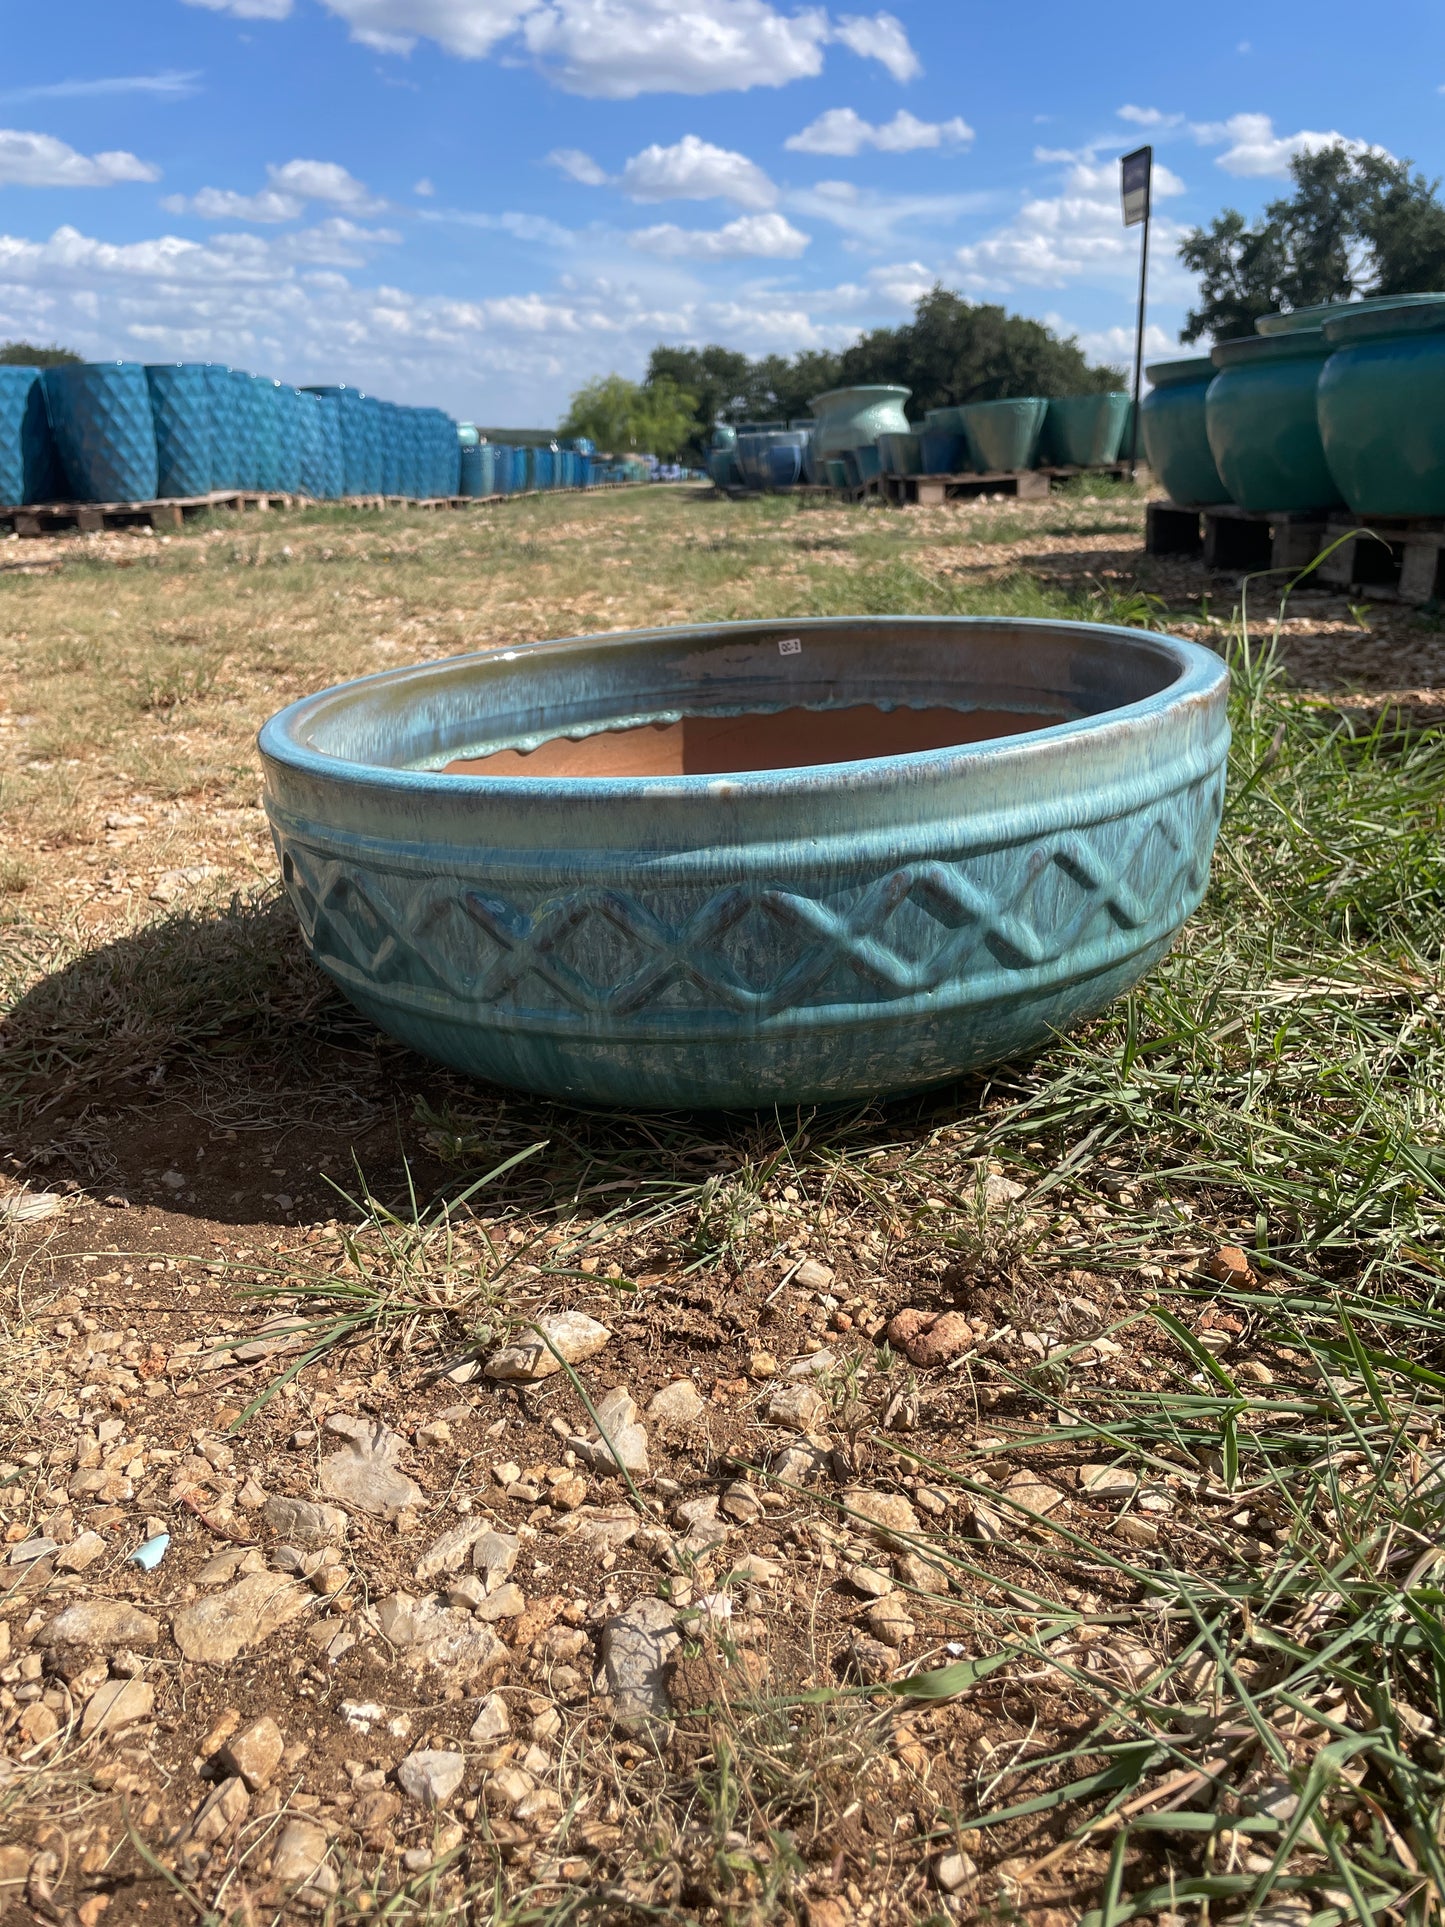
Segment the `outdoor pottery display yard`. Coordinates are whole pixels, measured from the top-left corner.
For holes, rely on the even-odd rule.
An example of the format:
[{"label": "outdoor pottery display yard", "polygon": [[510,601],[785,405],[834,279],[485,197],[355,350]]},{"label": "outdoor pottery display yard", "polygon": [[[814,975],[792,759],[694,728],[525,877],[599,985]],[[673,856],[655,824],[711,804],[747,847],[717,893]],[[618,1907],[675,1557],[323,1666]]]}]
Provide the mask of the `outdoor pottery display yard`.
[{"label": "outdoor pottery display yard", "polygon": [[[1039,502],[920,508],[903,518],[786,496],[731,503],[708,489],[525,501],[490,520],[312,509],[276,521],[0,543],[4,1437],[0,1444],[0,1909],[43,1922],[569,1920],[1072,1923],[1426,1920],[1445,1886],[1445,1631],[1441,1625],[1445,1000],[1445,645],[1435,615],[1301,588],[1277,624],[1274,585],[1249,584],[1246,626],[1228,584],[1190,558],[1145,556],[1143,491],[1091,481]],[[1229,660],[1232,744],[1208,895],[1137,986],[1057,1040],[919,1096],[707,1112],[550,1101],[467,1080],[384,1037],[309,960],[262,808],[255,731],[280,706],[368,672],[602,630],[865,615],[1041,617],[1183,638]]]}]

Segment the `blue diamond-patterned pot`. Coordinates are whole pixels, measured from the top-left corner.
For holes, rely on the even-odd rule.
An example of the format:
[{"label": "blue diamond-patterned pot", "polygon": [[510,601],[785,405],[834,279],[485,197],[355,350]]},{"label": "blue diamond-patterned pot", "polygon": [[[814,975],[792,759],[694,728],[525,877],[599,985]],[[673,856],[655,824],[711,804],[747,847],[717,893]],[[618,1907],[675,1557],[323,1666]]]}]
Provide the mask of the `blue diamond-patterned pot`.
[{"label": "blue diamond-patterned pot", "polygon": [[0,364],[0,506],[10,507],[65,499],[68,491],[51,432],[42,374],[38,368]]},{"label": "blue diamond-patterned pot", "polygon": [[240,451],[241,417],[238,386],[234,371],[222,364],[206,364],[207,391],[209,396],[212,449],[212,488],[222,490],[242,487]]},{"label": "blue diamond-patterned pot", "polygon": [[301,491],[316,501],[336,499],[341,491],[341,467],[339,425],[334,400],[300,389],[295,395],[301,445]]},{"label": "blue diamond-patterned pot", "polygon": [[156,499],[158,483],[156,443],[147,373],[142,364],[111,362],[61,365],[44,370],[45,392],[55,444],[66,476],[71,499],[83,502],[142,502]]},{"label": "blue diamond-patterned pot", "polygon": [[260,410],[262,405],[258,397],[256,380],[247,372],[233,369],[230,373],[236,425],[236,478],[234,484],[237,489],[254,490],[260,487]]},{"label": "blue diamond-patterned pot", "polygon": [[379,402],[382,451],[382,477],[381,492],[390,497],[404,493],[402,480],[403,460],[402,438],[403,434],[402,409],[394,403]]},{"label": "blue diamond-patterned pot", "polygon": [[363,394],[361,414],[365,482],[364,493],[375,495],[383,492],[385,428],[382,403],[374,397]]},{"label": "blue diamond-patterned pot", "polygon": [[[382,673],[291,704],[261,730],[266,800],[286,887],[315,960],[380,1027],[427,1055],[490,1080],[581,1102],[647,1107],[750,1106],[871,1096],[929,1085],[1033,1049],[1109,1003],[1165,953],[1204,891],[1225,788],[1227,670],[1211,651],[1165,636],[1089,624],[924,617],[753,622],[547,642]],[[446,763],[637,724],[786,713],[796,743],[795,711],[960,711],[954,746],[734,774],[608,777],[445,774]],[[888,728],[912,730],[931,720],[895,717]]]},{"label": "blue diamond-patterned pot", "polygon": [[331,399],[337,405],[342,464],[342,492],[345,497],[367,493],[367,415],[365,401],[360,390],[341,384],[312,386],[309,392]]},{"label": "blue diamond-patterned pot", "polygon": [[463,444],[460,453],[460,495],[475,499],[483,494],[481,449],[479,444]]},{"label": "blue diamond-patterned pot", "polygon": [[302,441],[298,391],[291,385],[277,381],[272,404],[276,419],[279,484],[281,490],[288,493],[300,492],[302,485]]},{"label": "blue diamond-patterned pot", "polygon": [[278,384],[273,378],[251,375],[251,457],[256,489],[280,492],[282,486],[281,418],[277,395]]},{"label": "blue diamond-patterned pot", "polygon": [[212,414],[208,366],[203,363],[146,365],[156,442],[159,496],[167,498],[201,497],[211,491],[213,466]]}]

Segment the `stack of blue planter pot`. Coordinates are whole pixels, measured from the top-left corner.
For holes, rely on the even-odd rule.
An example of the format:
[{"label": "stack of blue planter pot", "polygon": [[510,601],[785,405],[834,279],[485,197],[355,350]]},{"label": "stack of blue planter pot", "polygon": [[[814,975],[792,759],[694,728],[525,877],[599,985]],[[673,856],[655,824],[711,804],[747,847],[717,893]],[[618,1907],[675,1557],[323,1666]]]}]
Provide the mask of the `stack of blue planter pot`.
[{"label": "stack of blue planter pot", "polygon": [[31,367],[0,365],[0,506],[9,507],[62,500],[67,490],[51,431],[41,370]]},{"label": "stack of blue planter pot", "polygon": [[44,389],[54,442],[67,482],[69,499],[85,502],[136,502],[156,499],[159,479],[155,430],[146,368],[138,363],[117,363],[67,364],[45,370]]},{"label": "stack of blue planter pot", "polygon": [[213,434],[209,369],[204,363],[150,365],[146,368],[157,454],[158,494],[164,497],[194,498],[206,495],[214,485]]}]

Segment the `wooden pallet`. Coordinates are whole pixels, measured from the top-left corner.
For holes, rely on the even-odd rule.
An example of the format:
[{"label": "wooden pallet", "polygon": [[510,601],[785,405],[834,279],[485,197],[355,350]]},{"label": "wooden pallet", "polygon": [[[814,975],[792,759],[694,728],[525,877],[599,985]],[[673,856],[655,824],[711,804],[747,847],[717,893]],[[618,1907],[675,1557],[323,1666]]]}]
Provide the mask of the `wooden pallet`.
[{"label": "wooden pallet", "polygon": [[1366,525],[1336,517],[1326,523],[1321,547],[1332,549],[1317,572],[1323,584],[1351,589],[1372,600],[1389,600],[1418,605],[1445,600],[1445,520],[1438,518],[1371,518]]},{"label": "wooden pallet", "polygon": [[1305,570],[1316,557],[1325,557],[1308,581],[1317,586],[1360,593],[1365,598],[1419,604],[1445,599],[1445,518],[1371,518],[1367,525],[1322,511],[1268,514],[1246,511],[1229,504],[1190,510],[1171,503],[1154,502],[1146,510],[1146,552],[1155,556],[1199,559],[1207,569],[1236,574],[1270,571],[1289,573]]},{"label": "wooden pallet", "polygon": [[950,501],[967,500],[990,494],[1010,495],[1021,501],[1046,498],[1051,490],[1050,472],[1039,469],[1020,471],[903,476],[886,475],[878,478],[883,498],[895,506],[937,506]]},{"label": "wooden pallet", "polygon": [[1324,547],[1326,522],[1322,512],[1284,512],[1269,515],[1247,511],[1230,504],[1193,510],[1168,502],[1152,502],[1146,508],[1146,552],[1151,555],[1201,559],[1208,569],[1238,573],[1304,569]]}]

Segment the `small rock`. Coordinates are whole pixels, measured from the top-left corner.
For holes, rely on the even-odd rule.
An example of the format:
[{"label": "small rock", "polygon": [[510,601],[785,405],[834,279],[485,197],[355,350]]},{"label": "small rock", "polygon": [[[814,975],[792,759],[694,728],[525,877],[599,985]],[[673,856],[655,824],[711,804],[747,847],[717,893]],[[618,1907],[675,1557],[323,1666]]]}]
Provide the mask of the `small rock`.
[{"label": "small rock", "polygon": [[310,1609],[312,1594],[282,1573],[265,1572],[249,1574],[227,1590],[182,1608],[173,1618],[173,1635],[184,1656],[195,1663],[224,1664]]},{"label": "small rock", "polygon": [[51,1217],[63,1209],[66,1202],[64,1194],[42,1191],[22,1191],[10,1192],[0,1200],[0,1222],[15,1224],[35,1222]]},{"label": "small rock", "polygon": [[863,1565],[852,1565],[844,1568],[843,1576],[847,1584],[865,1597],[881,1600],[893,1591],[893,1581],[889,1575],[877,1569]]},{"label": "small rock", "polygon": [[345,1538],[350,1522],[347,1513],[338,1506],[322,1504],[281,1496],[273,1495],[266,1498],[261,1509],[264,1522],[276,1537],[303,1547],[337,1546]]},{"label": "small rock", "polygon": [[440,1448],[451,1444],[453,1436],[450,1425],[445,1419],[438,1419],[419,1426],[415,1434],[417,1445],[428,1448]]},{"label": "small rock", "polygon": [[81,1533],[68,1545],[61,1549],[56,1560],[56,1570],[63,1572],[79,1572],[85,1570],[107,1551],[107,1541],[99,1534],[89,1529]]},{"label": "small rock", "polygon": [[465,1772],[465,1756],[457,1751],[421,1749],[414,1752],[401,1761],[396,1770],[397,1783],[408,1796],[430,1810],[444,1805],[461,1785]]},{"label": "small rock", "polygon": [[1128,1544],[1141,1548],[1151,1548],[1159,1545],[1159,1529],[1149,1521],[1133,1513],[1125,1513],[1115,1520],[1111,1529],[1113,1534]]},{"label": "small rock", "polygon": [[550,1500],[555,1509],[566,1512],[574,1511],[584,1503],[589,1489],[587,1482],[580,1474],[570,1473],[550,1486]]},{"label": "small rock", "polygon": [[200,1808],[190,1829],[190,1837],[197,1845],[206,1846],[214,1844],[242,1822],[249,1811],[250,1795],[240,1778],[232,1777],[225,1780],[211,1792]]},{"label": "small rock", "polygon": [[1244,1250],[1236,1245],[1221,1245],[1210,1257],[1204,1268],[1210,1278],[1223,1285],[1240,1285],[1249,1283],[1253,1275],[1249,1259]]},{"label": "small rock", "polygon": [[946,1568],[911,1551],[895,1556],[894,1565],[899,1581],[914,1591],[930,1595],[945,1595],[949,1585]]},{"label": "small rock", "polygon": [[486,1375],[496,1380],[534,1382],[550,1376],[563,1369],[556,1353],[573,1366],[597,1354],[610,1340],[611,1330],[578,1310],[545,1315],[526,1328],[517,1340],[495,1353],[486,1365]]},{"label": "small rock", "polygon": [[761,1516],[762,1508],[760,1498],[752,1486],[743,1480],[735,1480],[725,1489],[719,1501],[720,1509],[740,1525],[750,1523]]},{"label": "small rock", "polygon": [[955,1893],[977,1875],[976,1865],[969,1855],[956,1851],[942,1856],[935,1864],[934,1875],[936,1883],[945,1893]]},{"label": "small rock", "polygon": [[416,1568],[416,1579],[424,1585],[442,1575],[458,1571],[467,1563],[478,1540],[490,1531],[491,1523],[484,1515],[478,1514],[461,1521],[444,1532],[418,1560]]},{"label": "small rock", "polygon": [[767,1380],[777,1376],[778,1361],[774,1354],[765,1350],[759,1350],[752,1354],[749,1361],[749,1375],[756,1380]]},{"label": "small rock", "polygon": [[[1045,1518],[1065,1503],[1065,1495],[1037,1478],[1029,1471],[1021,1471],[1012,1476],[1001,1489],[1013,1505],[1040,1518]],[[1015,1513],[1013,1523],[1019,1524]]]},{"label": "small rock", "polygon": [[409,1665],[417,1667],[428,1665],[449,1676],[454,1683],[463,1685],[493,1672],[509,1659],[508,1650],[494,1632],[468,1612],[461,1612],[434,1601],[418,1601],[402,1593],[382,1601],[376,1610],[382,1635],[400,1650]]},{"label": "small rock", "polygon": [[919,1520],[910,1503],[900,1495],[855,1487],[844,1491],[842,1502],[846,1512],[866,1523],[880,1542],[906,1551],[908,1546],[897,1538],[898,1534],[917,1534],[920,1530]]},{"label": "small rock", "polygon": [[485,1583],[481,1577],[474,1573],[465,1573],[450,1580],[443,1589],[443,1595],[448,1605],[460,1610],[471,1611],[480,1606],[487,1596]]},{"label": "small rock", "polygon": [[773,1478],[782,1486],[805,1486],[821,1479],[829,1469],[830,1459],[827,1450],[808,1444],[794,1444],[787,1447],[774,1458],[770,1467]]},{"label": "small rock", "polygon": [[150,1685],[139,1679],[109,1680],[92,1694],[85,1706],[80,1729],[82,1740],[97,1734],[112,1732],[150,1717],[154,1709],[154,1691]]},{"label": "small rock", "polygon": [[122,1601],[96,1599],[69,1606],[35,1635],[34,1644],[43,1649],[70,1647],[96,1651],[125,1647],[147,1650],[156,1644],[161,1629],[155,1619]]},{"label": "small rock", "polygon": [[8,1557],[9,1563],[16,1566],[30,1564],[56,1553],[59,1549],[58,1541],[46,1536],[39,1536],[14,1544],[9,1548]]},{"label": "small rock", "polygon": [[828,1408],[826,1402],[812,1386],[805,1384],[788,1384],[773,1391],[766,1409],[766,1420],[771,1425],[804,1433],[814,1431],[826,1415]]},{"label": "small rock", "polygon": [[865,1684],[883,1684],[892,1678],[897,1661],[897,1655],[892,1647],[870,1636],[860,1634],[853,1642],[849,1654],[851,1669]]},{"label": "small rock", "polygon": [[990,1173],[983,1180],[980,1191],[985,1209],[991,1213],[1002,1211],[1024,1195],[1026,1187],[1022,1184],[998,1174]]},{"label": "small rock", "polygon": [[627,1507],[606,1507],[584,1506],[568,1513],[556,1522],[556,1532],[565,1537],[575,1537],[583,1544],[599,1554],[614,1552],[630,1542],[638,1533],[640,1522],[635,1512]]},{"label": "small rock", "polygon": [[809,1292],[827,1292],[834,1282],[835,1274],[831,1268],[816,1259],[807,1258],[793,1270],[791,1281],[798,1289]]},{"label": "small rock", "polygon": [[350,1438],[349,1447],[322,1460],[319,1472],[320,1486],[329,1497],[379,1518],[392,1519],[401,1511],[422,1505],[425,1496],[413,1480],[398,1469],[396,1462],[405,1446],[401,1437],[379,1420],[364,1420],[336,1415],[327,1420],[327,1430]]},{"label": "small rock", "polygon": [[519,1541],[515,1536],[489,1529],[479,1536],[474,1543],[472,1561],[474,1569],[483,1576],[486,1587],[490,1590],[509,1577],[514,1568],[519,1549]]},{"label": "small rock", "polygon": [[472,1742],[479,1745],[491,1745],[509,1737],[511,1730],[511,1724],[506,1702],[499,1693],[493,1692],[483,1699],[469,1733]]},{"label": "small rock", "polygon": [[916,1627],[898,1595],[876,1599],[865,1615],[866,1624],[873,1636],[889,1647],[899,1649],[916,1636]]},{"label": "small rock", "polygon": [[824,1348],[795,1360],[789,1365],[786,1376],[791,1380],[816,1378],[834,1370],[838,1363],[838,1357],[832,1350]]},{"label": "small rock", "polygon": [[22,1740],[28,1746],[40,1746],[54,1738],[59,1729],[59,1722],[56,1712],[42,1701],[34,1701],[25,1707],[17,1723],[17,1729]]},{"label": "small rock", "polygon": [[614,1473],[622,1469],[635,1476],[647,1476],[650,1471],[647,1432],[637,1420],[637,1407],[626,1387],[614,1387],[596,1404],[597,1432],[595,1439],[576,1438],[569,1441],[573,1449],[598,1473]]},{"label": "small rock", "polygon": [[701,1417],[706,1408],[705,1402],[691,1379],[680,1379],[658,1390],[648,1404],[646,1415],[648,1419],[659,1425],[683,1427],[693,1424]]},{"label": "small rock", "polygon": [[[1233,1368],[1233,1374],[1236,1379],[1264,1386],[1272,1385],[1275,1381],[1273,1373],[1269,1366],[1258,1360],[1244,1360]],[[61,1561],[56,1561],[59,1566]]]},{"label": "small rock", "polygon": [[284,1737],[277,1723],[269,1717],[264,1716],[233,1737],[220,1751],[220,1763],[231,1773],[240,1777],[251,1791],[258,1791],[269,1784],[280,1764],[285,1747]]},{"label": "small rock", "polygon": [[509,1582],[486,1594],[471,1609],[475,1617],[485,1623],[494,1623],[500,1620],[519,1618],[526,1609],[526,1599],[518,1586]]},{"label": "small rock", "polygon": [[288,1821],[279,1836],[272,1856],[271,1871],[273,1879],[288,1889],[314,1883],[319,1872],[330,1872],[324,1865],[328,1849],[327,1834],[318,1822],[298,1816]]},{"label": "small rock", "polygon": [[918,1333],[906,1350],[911,1362],[922,1370],[943,1367],[972,1348],[976,1341],[970,1322],[961,1312],[948,1311],[931,1321],[926,1328]]},{"label": "small rock", "polygon": [[1086,1465],[1081,1468],[1080,1481],[1081,1489],[1087,1496],[1098,1499],[1120,1499],[1132,1496],[1138,1485],[1138,1477],[1123,1467],[1103,1465]]},{"label": "small rock", "polygon": [[608,1686],[614,1700],[616,1722],[625,1732],[638,1733],[670,1718],[671,1708],[665,1682],[665,1667],[682,1642],[675,1626],[675,1610],[667,1601],[644,1595],[621,1613],[604,1622],[600,1642],[601,1658]]}]

